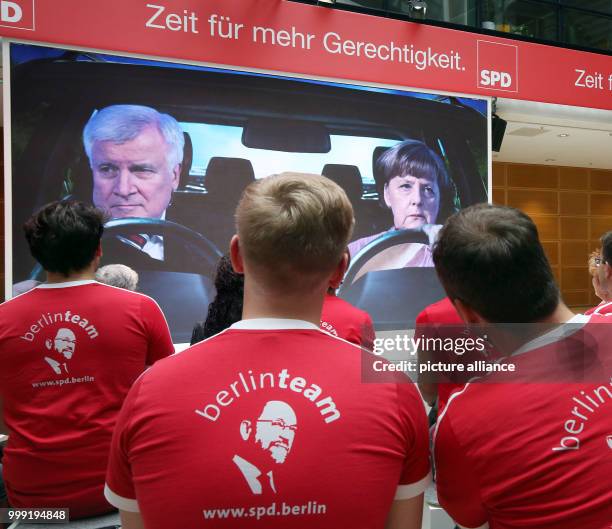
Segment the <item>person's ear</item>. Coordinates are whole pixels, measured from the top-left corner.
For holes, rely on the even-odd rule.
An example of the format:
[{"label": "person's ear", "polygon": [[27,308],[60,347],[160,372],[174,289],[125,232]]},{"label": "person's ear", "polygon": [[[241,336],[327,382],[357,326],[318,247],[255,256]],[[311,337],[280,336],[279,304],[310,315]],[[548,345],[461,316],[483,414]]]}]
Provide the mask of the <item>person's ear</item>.
[{"label": "person's ear", "polygon": [[172,171],[172,181],[171,179],[172,187],[172,191],[176,191],[179,185],[180,181],[180,177],[182,166],[180,163],[175,165],[174,169]]},{"label": "person's ear", "polygon": [[329,281],[329,287],[333,288],[334,290],[338,289],[345,275],[348,268],[350,258],[347,250],[343,254],[341,259],[337,265]]},{"label": "person's ear", "polygon": [[237,234],[232,237],[230,244],[230,258],[232,266],[235,272],[239,274],[244,274],[244,263],[239,241],[238,235]]},{"label": "person's ear", "polygon": [[240,433],[241,437],[244,441],[248,441],[252,428],[251,421],[247,420],[243,420],[240,425]]},{"label": "person's ear", "polygon": [[386,182],[384,185],[384,194],[383,192],[384,201],[388,208],[391,208],[391,204],[389,194],[388,185],[389,187],[389,182]]},{"label": "person's ear", "polygon": [[102,244],[100,241],[94,255],[95,258],[101,259],[103,255]]},{"label": "person's ear", "polygon": [[459,299],[454,299],[452,301],[458,313],[463,321],[467,324],[482,324],[486,323],[486,320],[472,308]]}]

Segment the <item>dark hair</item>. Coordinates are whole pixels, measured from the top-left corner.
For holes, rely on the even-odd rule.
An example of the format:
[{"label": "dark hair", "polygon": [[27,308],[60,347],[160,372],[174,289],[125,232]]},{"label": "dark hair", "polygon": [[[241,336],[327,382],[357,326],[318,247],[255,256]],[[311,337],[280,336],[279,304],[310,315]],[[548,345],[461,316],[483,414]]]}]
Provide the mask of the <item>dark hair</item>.
[{"label": "dark hair", "polygon": [[602,246],[602,250],[601,250],[603,261],[607,262],[612,267],[612,231],[607,231],[600,239]]},{"label": "dark hair", "polygon": [[376,161],[374,170],[376,183],[380,186],[379,192],[382,202],[382,192],[384,185],[388,184],[391,179],[396,176],[410,175],[419,178],[435,179],[438,185],[440,193],[440,202],[436,223],[441,224],[456,211],[455,201],[456,195],[456,189],[449,176],[443,161],[438,155],[423,142],[416,140],[405,140],[386,150]]},{"label": "dark hair", "polygon": [[217,266],[215,280],[216,296],[209,306],[205,322],[196,324],[193,330],[191,341],[191,345],[210,337],[224,330],[242,318],[244,279],[242,274],[238,274],[233,270],[229,256],[225,255],[220,260]]},{"label": "dark hair", "polygon": [[102,235],[106,218],[104,213],[96,207],[77,201],[58,201],[46,205],[26,221],[24,225],[24,232],[29,245],[31,254],[41,265],[45,271],[59,273],[67,277],[71,273],[77,272],[86,268],[93,260]]},{"label": "dark hair", "polygon": [[488,321],[496,323],[528,323],[540,321],[553,313],[559,302],[559,291],[549,264],[538,238],[537,229],[531,218],[516,208],[479,204],[464,209],[452,216],[441,230],[433,252],[433,257],[437,273],[449,297],[461,300]]}]

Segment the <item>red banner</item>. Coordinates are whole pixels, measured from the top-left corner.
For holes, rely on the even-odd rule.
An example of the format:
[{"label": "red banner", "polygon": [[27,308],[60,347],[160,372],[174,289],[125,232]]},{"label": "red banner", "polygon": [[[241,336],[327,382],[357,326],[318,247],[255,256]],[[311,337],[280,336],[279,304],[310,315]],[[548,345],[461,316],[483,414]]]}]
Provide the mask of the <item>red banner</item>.
[{"label": "red banner", "polygon": [[460,31],[345,12],[280,0],[141,0],[106,0],[102,3],[89,0],[0,0],[0,35],[18,39],[184,60],[395,85],[440,91],[503,97],[606,109],[612,109],[612,57],[603,55],[486,36]]}]

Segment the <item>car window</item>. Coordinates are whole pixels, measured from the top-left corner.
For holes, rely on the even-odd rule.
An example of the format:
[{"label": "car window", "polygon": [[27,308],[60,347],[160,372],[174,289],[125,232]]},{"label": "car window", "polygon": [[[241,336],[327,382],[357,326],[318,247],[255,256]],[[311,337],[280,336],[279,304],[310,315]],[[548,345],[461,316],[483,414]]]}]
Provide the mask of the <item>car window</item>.
[{"label": "car window", "polygon": [[212,124],[182,122],[181,127],[190,135],[193,146],[193,159],[190,174],[190,181],[185,184],[187,188],[202,188],[209,160],[212,156],[245,158],[251,161],[256,179],[285,171],[296,171],[320,174],[324,165],[328,163],[354,165],[359,167],[364,187],[368,188],[374,185],[374,178],[372,172],[372,154],[377,146],[389,147],[397,143],[397,139],[380,138],[334,134],[330,135],[332,149],[327,153],[296,153],[250,148],[242,144],[243,127]]}]

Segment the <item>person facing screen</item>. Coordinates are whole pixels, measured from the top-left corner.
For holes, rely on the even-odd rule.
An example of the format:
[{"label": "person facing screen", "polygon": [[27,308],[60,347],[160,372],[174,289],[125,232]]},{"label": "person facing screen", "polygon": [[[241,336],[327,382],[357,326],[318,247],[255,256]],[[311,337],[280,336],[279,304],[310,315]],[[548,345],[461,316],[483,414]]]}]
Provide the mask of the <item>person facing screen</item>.
[{"label": "person facing screen", "polygon": [[17,510],[42,506],[69,508],[71,519],[93,516],[113,511],[102,495],[112,433],[120,407],[130,387],[148,366],[172,354],[174,349],[166,320],[157,303],[147,296],[101,284],[93,279],[102,255],[100,242],[104,229],[105,213],[91,205],[75,201],[57,201],[45,206],[26,221],[24,231],[31,254],[46,273],[46,282],[0,305],[0,432],[10,436],[0,466],[0,506],[4,495],[2,485],[4,481],[10,505]]},{"label": "person facing screen", "polygon": [[[427,421],[419,392],[401,375],[384,378],[388,383],[362,384],[363,364],[377,358],[354,345],[323,332],[319,326],[325,294],[330,284],[337,284],[347,268],[346,246],[354,225],[353,209],[345,192],[335,183],[319,175],[285,173],[256,180],[245,189],[236,211],[237,234],[231,239],[230,254],[233,269],[244,276],[243,319],[223,332],[153,366],[133,385],[115,429],[107,473],[106,498],[120,510],[123,529],[196,528],[207,524],[216,527],[366,528],[409,529],[421,528],[424,491],[431,481]],[[242,513],[227,524],[216,523],[228,507]],[[168,491],[177,491],[169,502]]]},{"label": "person facing screen", "polygon": [[[384,234],[399,230],[420,228],[431,226],[426,232],[433,239],[448,216],[455,212],[455,188],[446,170],[443,160],[423,142],[415,140],[405,140],[388,149],[376,160],[375,171],[384,182],[383,200],[387,208],[391,210],[393,218],[393,225],[389,230],[359,239],[348,245],[352,258],[364,247]],[[422,266],[433,266],[430,247],[422,244],[411,243],[401,265],[405,267]]]}]

